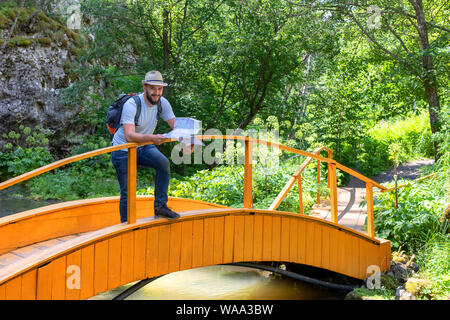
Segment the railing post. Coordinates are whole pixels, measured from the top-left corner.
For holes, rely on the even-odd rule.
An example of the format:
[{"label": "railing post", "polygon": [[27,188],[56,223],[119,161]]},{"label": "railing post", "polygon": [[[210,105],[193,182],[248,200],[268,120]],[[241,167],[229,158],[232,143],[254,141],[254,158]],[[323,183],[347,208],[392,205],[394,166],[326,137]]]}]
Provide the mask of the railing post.
[{"label": "railing post", "polygon": [[338,223],[337,199],[337,182],[336,167],[336,163],[329,163],[330,183],[330,194],[331,216],[331,221],[335,223]]},{"label": "railing post", "polygon": [[[329,189],[330,186],[330,170],[328,170],[327,179],[327,185]],[[330,148],[328,151],[328,159],[332,160],[332,151]]]},{"label": "railing post", "polygon": [[301,175],[301,173],[300,173],[297,178],[298,182],[299,201],[300,213],[300,214],[304,214],[303,202],[302,193]]},{"label": "railing post", "polygon": [[244,208],[248,208],[248,209],[252,208],[253,203],[252,194],[252,157],[252,142],[246,139],[245,144],[245,152],[244,175],[244,195],[243,193],[244,201]]},{"label": "railing post", "polygon": [[367,216],[367,230],[369,237],[373,238],[375,237],[374,218],[373,194],[373,184],[369,182],[366,182],[366,196]]},{"label": "railing post", "polygon": [[128,149],[128,164],[127,187],[127,224],[131,224],[136,222],[136,178],[137,172],[136,174],[137,168],[137,151],[136,147],[132,147]]},{"label": "railing post", "polygon": [[[316,203],[319,204],[320,202],[320,165],[321,161],[319,160],[317,160],[317,196]],[[319,154],[320,156],[320,153]]]}]

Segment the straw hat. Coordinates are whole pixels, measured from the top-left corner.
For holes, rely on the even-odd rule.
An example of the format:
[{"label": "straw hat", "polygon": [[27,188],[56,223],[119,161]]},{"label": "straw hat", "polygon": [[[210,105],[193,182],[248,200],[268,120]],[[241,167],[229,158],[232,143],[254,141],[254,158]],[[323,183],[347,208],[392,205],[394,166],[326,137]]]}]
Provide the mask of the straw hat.
[{"label": "straw hat", "polygon": [[142,84],[152,85],[163,86],[167,86],[168,84],[164,82],[161,74],[159,71],[150,71],[146,73],[145,78],[146,79],[142,80]]}]

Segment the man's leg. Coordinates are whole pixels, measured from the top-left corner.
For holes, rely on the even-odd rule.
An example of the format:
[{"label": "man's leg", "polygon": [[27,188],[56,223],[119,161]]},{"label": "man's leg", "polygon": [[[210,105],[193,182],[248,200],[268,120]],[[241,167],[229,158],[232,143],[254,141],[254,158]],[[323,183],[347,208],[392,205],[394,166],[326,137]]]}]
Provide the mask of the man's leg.
[{"label": "man's leg", "polygon": [[[155,178],[155,203],[154,201],[155,214],[159,208],[167,208],[166,204],[168,200],[168,191],[170,176],[170,163],[168,159],[157,149],[155,145],[146,145],[138,149],[138,165],[155,169],[156,173]],[[177,218],[179,215],[174,215],[169,211],[167,217],[173,218]]]},{"label": "man's leg", "polygon": [[116,173],[120,188],[120,199],[119,206],[121,224],[122,223],[127,221],[127,181],[128,159],[128,152],[120,150],[118,151],[113,151],[111,154],[111,160],[116,170]]}]

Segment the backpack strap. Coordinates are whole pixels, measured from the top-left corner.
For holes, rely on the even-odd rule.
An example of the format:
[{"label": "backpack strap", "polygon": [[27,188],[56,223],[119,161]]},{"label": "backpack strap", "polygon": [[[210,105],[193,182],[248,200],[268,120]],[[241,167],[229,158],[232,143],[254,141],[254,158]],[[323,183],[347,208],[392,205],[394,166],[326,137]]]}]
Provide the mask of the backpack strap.
[{"label": "backpack strap", "polygon": [[137,109],[136,108],[135,122],[135,126],[139,125],[138,124],[138,120],[141,112],[141,100],[138,95],[133,95],[132,97],[136,103]]},{"label": "backpack strap", "polygon": [[161,97],[157,104],[157,109],[158,107],[157,114],[157,118],[156,116],[157,121],[161,118],[160,115],[162,112]]}]

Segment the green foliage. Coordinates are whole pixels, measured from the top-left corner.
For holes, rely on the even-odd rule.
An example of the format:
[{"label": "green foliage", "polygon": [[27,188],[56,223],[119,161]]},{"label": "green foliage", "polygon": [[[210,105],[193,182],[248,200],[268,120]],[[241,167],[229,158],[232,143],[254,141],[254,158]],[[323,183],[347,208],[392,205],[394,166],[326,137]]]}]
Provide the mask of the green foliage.
[{"label": "green foliage", "polygon": [[392,248],[398,249],[400,246],[406,250],[413,252],[422,246],[430,236],[436,233],[443,233],[447,230],[448,226],[440,222],[439,218],[444,210],[446,191],[442,189],[443,176],[436,179],[430,179],[417,183],[412,183],[407,187],[399,189],[398,196],[398,210],[395,210],[394,192],[383,193],[377,196],[375,202],[375,229],[379,237],[391,240]]},{"label": "green foliage", "polygon": [[426,287],[421,290],[420,295],[423,299],[433,299],[442,300],[450,298],[450,261],[449,257],[450,247],[450,237],[440,234],[435,234],[420,250],[418,256],[419,257],[417,262],[421,265],[422,271],[420,276],[431,281],[431,286]]},{"label": "green foliage", "polygon": [[433,143],[432,143],[430,126],[427,120],[428,114],[424,114],[391,121],[382,121],[373,126],[360,141],[358,148],[346,147],[344,145],[342,162],[355,168],[367,176],[371,177],[376,175],[393,165],[393,159],[389,148],[395,146],[398,158],[398,164],[415,159],[428,158],[433,156]]},{"label": "green foliage", "polygon": [[11,131],[8,134],[4,133],[3,137],[7,142],[3,147],[3,151],[0,151],[0,176],[16,176],[31,171],[54,161],[53,157],[48,150],[48,136],[51,134],[37,125],[33,130],[22,125],[18,128],[22,131],[22,134]]},{"label": "green foliage", "polygon": [[443,126],[444,131],[435,135],[431,139],[441,139],[439,152],[441,153],[441,157],[427,174],[434,172],[437,176],[418,182],[412,182],[406,187],[399,190],[399,207],[397,211],[395,209],[394,192],[390,192],[381,194],[376,197],[375,214],[375,227],[377,234],[381,237],[391,240],[393,249],[401,246],[412,253],[418,250],[436,235],[448,233],[449,227],[449,222],[440,220],[445,208],[449,201],[450,180],[448,174],[450,172],[449,151],[449,147],[450,136],[445,131],[448,127],[449,123],[448,107],[444,107],[442,112]]}]

